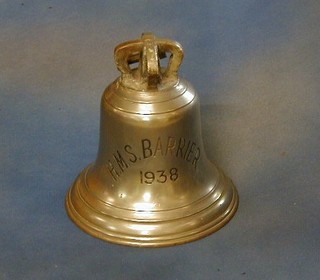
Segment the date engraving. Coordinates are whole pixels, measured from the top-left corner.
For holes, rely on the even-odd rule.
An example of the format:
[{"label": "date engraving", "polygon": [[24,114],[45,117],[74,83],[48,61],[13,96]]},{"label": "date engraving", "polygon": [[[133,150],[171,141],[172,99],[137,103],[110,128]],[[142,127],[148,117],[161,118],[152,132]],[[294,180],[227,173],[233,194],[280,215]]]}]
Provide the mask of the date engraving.
[{"label": "date engraving", "polygon": [[176,168],[172,168],[169,170],[158,170],[154,172],[155,171],[140,171],[140,183],[142,184],[146,184],[150,185],[154,183],[155,182],[160,183],[164,183],[168,181],[168,180],[173,181],[179,180],[177,179],[179,178],[178,169]]}]

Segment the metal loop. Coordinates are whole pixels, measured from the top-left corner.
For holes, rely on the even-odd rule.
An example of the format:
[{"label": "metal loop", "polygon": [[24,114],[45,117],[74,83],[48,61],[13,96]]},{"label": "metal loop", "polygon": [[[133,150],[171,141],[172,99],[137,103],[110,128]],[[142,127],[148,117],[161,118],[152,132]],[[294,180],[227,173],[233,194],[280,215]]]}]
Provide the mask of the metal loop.
[{"label": "metal loop", "polygon": [[[146,33],[142,35],[141,39],[130,41],[121,44],[116,47],[114,52],[115,62],[119,71],[122,73],[122,82],[127,85],[131,83],[134,84],[134,88],[145,88],[147,83],[147,87],[156,87],[158,84],[167,82],[169,80],[171,82],[178,79],[178,71],[183,59],[183,50],[180,44],[172,40],[156,38],[152,33]],[[170,54],[170,56],[167,67],[165,69],[161,69],[159,61],[162,58],[166,56],[166,52]],[[138,68],[138,72],[133,76],[133,71],[129,65],[136,62],[141,62]]]}]

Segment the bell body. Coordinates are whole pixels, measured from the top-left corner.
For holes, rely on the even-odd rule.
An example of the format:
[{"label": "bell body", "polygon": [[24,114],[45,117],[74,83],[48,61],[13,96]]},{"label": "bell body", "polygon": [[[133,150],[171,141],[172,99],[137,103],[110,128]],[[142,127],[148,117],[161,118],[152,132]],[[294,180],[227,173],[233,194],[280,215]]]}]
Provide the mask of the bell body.
[{"label": "bell body", "polygon": [[166,83],[145,89],[136,85],[128,86],[122,77],[118,79],[105,90],[101,100],[100,141],[97,160],[82,171],[71,188],[66,199],[66,205],[69,216],[81,228],[95,237],[116,243],[134,246],[156,247],[180,244],[201,238],[217,230],[230,220],[237,208],[238,202],[237,193],[231,181],[207,159],[202,142],[199,103],[196,92],[187,81],[178,78]]}]

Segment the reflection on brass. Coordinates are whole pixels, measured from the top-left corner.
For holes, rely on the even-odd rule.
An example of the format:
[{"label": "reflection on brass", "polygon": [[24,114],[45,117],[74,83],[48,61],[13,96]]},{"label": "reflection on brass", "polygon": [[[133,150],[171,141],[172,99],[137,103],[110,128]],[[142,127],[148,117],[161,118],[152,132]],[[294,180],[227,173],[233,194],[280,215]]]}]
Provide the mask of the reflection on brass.
[{"label": "reflection on brass", "polygon": [[[93,236],[112,242],[131,246],[156,247],[175,245],[195,240],[208,235],[224,226],[233,217],[238,205],[238,195],[232,181],[208,160],[205,153],[202,140],[198,96],[190,83],[178,76],[178,70],[183,58],[183,49],[177,42],[166,39],[156,38],[153,34],[147,33],[140,39],[118,45],[115,49],[115,62],[122,76],[108,86],[102,97],[101,104],[100,144],[96,161],[81,172],[68,192],[66,199],[66,208],[71,219],[82,229]],[[161,66],[160,59],[169,56],[165,66]],[[136,69],[130,64],[138,64]]]}]

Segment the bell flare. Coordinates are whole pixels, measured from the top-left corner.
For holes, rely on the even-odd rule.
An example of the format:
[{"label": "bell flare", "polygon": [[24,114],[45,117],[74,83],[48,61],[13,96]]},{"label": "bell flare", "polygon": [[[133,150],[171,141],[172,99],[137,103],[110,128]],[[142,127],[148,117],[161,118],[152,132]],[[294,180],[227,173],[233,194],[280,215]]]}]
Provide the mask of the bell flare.
[{"label": "bell flare", "polygon": [[[164,205],[159,210],[159,200],[147,191],[141,193],[140,198],[134,203],[128,202],[129,207],[120,207],[112,200],[100,196],[97,198],[88,185],[88,178],[94,169],[92,164],[81,172],[69,192],[66,199],[66,205],[70,218],[82,229],[86,232],[94,236],[103,240],[124,245],[143,247],[161,247],[182,244],[202,238],[218,230],[222,227],[232,218],[236,211],[238,206],[238,197],[237,192],[231,180],[225,176],[221,170],[217,169],[216,185],[201,186],[208,191],[204,196],[198,199],[189,201],[189,203],[177,208],[168,208]],[[118,200],[122,200],[126,203],[127,196],[125,192],[118,194]],[[131,188],[137,188],[133,184]],[[213,170],[216,168],[212,165]]]}]

